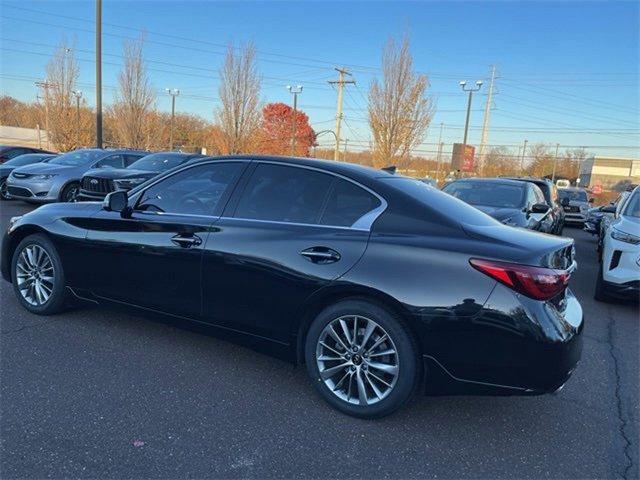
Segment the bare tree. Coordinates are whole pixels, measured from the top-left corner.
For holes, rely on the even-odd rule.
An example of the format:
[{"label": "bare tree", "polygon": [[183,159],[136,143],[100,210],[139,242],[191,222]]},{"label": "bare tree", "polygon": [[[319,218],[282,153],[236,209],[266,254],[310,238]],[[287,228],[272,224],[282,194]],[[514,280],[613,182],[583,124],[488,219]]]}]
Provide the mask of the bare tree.
[{"label": "bare tree", "polygon": [[46,67],[47,79],[39,84],[42,88],[43,102],[40,113],[41,124],[47,128],[49,137],[57,149],[64,151],[78,147],[76,108],[75,110],[75,98],[73,94],[79,74],[79,69],[72,46],[63,39]]},{"label": "bare tree", "polygon": [[216,112],[216,119],[221,132],[219,150],[224,153],[239,153],[251,151],[259,130],[261,115],[259,103],[260,89],[260,79],[257,72],[256,63],[256,51],[253,43],[241,46],[238,53],[232,44],[229,45],[220,73],[221,80],[219,90],[221,105]]},{"label": "bare tree", "polygon": [[153,109],[155,101],[155,95],[149,81],[143,54],[144,37],[142,36],[137,40],[133,41],[125,40],[124,47],[124,64],[118,80],[119,88],[112,110],[114,134],[119,145],[134,148],[148,148],[150,141],[150,136],[146,130],[148,118]]},{"label": "bare tree", "polygon": [[413,148],[422,142],[433,115],[433,99],[425,95],[429,84],[427,77],[413,73],[413,61],[409,46],[409,41],[406,36],[398,46],[393,39],[389,39],[382,54],[382,66],[383,74],[382,85],[374,78],[369,93],[369,123],[373,136],[374,166],[379,167],[393,163],[399,158],[408,156]]}]

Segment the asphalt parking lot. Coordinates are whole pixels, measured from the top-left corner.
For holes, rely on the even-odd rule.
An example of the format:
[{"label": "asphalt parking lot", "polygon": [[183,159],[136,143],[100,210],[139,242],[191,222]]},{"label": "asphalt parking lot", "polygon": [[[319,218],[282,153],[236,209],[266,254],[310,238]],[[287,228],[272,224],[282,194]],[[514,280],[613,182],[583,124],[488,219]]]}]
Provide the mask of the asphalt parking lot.
[{"label": "asphalt parking lot", "polygon": [[[394,416],[376,421],[356,420],[334,411],[316,395],[308,381],[305,370],[218,339],[149,319],[107,310],[86,308],[51,317],[38,317],[21,310],[9,284],[0,280],[1,309],[0,366],[0,478],[123,478],[263,478],[268,477],[343,478],[638,478],[639,362],[639,313],[636,305],[611,305],[595,302],[592,297],[597,267],[594,239],[578,229],[565,229],[565,233],[576,238],[579,267],[571,286],[582,303],[586,315],[585,346],[582,361],[572,379],[559,394],[536,397],[420,397]],[[1,203],[3,232],[10,217],[30,210],[18,201]]]}]

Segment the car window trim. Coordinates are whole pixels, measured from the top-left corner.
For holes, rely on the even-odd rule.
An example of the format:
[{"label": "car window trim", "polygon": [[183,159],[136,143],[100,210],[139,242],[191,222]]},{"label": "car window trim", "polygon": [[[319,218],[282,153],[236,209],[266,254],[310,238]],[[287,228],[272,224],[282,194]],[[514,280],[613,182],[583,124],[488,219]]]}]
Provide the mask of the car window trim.
[{"label": "car window trim", "polygon": [[[282,162],[258,159],[252,160],[256,165],[256,169],[260,164],[267,164],[285,166],[315,171],[321,173],[345,180],[363,189],[374,196],[380,201],[380,205],[374,209],[369,211],[359,218],[350,226],[326,225],[311,223],[289,222],[273,220],[267,220],[238,217],[234,216],[239,202],[237,202],[230,216],[222,216],[221,219],[235,219],[243,221],[254,221],[262,223],[272,223],[276,224],[318,227],[363,231],[370,231],[372,226],[375,221],[386,209],[388,205],[387,201],[383,197],[373,190],[350,178],[338,173],[307,165],[301,165],[288,162]],[[238,194],[240,197],[244,194],[244,190]],[[253,174],[255,167],[249,174]],[[331,192],[331,186],[327,194]]]}]

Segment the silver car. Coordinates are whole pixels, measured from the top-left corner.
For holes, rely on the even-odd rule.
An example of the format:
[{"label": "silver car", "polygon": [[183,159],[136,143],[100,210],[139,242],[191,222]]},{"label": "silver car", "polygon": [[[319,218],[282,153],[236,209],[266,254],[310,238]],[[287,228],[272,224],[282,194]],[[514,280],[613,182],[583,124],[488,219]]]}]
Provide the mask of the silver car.
[{"label": "silver car", "polygon": [[69,202],[75,201],[79,191],[79,183],[82,176],[86,171],[95,168],[124,168],[148,153],[146,152],[126,150],[79,149],[62,155],[46,163],[33,164],[18,168],[12,171],[7,180],[7,192],[13,198],[35,203],[58,202],[56,201]]},{"label": "silver car", "polygon": [[591,206],[590,203],[593,203],[593,198],[589,198],[586,190],[581,188],[558,188],[558,197],[565,213],[565,223],[583,226],[587,216],[588,211]]}]

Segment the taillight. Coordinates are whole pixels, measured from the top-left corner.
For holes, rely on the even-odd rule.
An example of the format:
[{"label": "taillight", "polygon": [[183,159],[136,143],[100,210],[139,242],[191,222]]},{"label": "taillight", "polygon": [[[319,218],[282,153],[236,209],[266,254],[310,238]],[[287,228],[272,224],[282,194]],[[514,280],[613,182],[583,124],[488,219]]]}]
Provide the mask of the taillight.
[{"label": "taillight", "polygon": [[565,290],[569,282],[570,276],[570,272],[540,267],[523,265],[497,261],[480,259],[470,259],[470,264],[476,269],[514,290],[524,295],[537,300],[549,300]]}]

